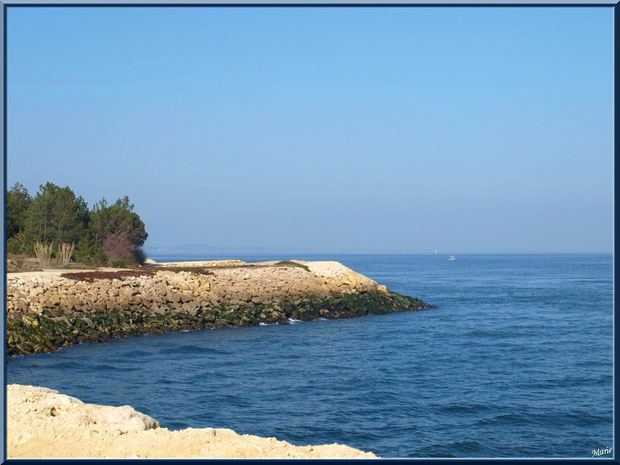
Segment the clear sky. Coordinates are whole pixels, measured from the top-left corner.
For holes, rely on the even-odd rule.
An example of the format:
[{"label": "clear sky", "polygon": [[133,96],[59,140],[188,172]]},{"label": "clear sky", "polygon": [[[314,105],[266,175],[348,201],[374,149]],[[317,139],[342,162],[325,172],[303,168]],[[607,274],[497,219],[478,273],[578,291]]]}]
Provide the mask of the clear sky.
[{"label": "clear sky", "polygon": [[128,194],[148,228],[147,246],[203,245],[233,247],[299,248],[333,252],[577,252],[610,252],[613,240],[613,9],[481,8],[340,9],[326,8],[9,8],[8,17],[8,183],[21,182],[34,194],[42,182],[69,185],[91,204],[105,196],[109,201]]}]

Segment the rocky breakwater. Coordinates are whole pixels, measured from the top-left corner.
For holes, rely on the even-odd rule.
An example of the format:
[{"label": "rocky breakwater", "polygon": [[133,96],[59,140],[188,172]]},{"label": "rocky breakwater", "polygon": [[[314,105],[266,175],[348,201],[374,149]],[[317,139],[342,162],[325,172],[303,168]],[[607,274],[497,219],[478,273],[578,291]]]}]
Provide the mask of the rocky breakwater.
[{"label": "rocky breakwater", "polygon": [[136,411],[130,406],[117,407],[89,404],[46,388],[11,384],[7,388],[7,458],[376,458],[374,454],[338,444],[314,446],[295,446],[285,441],[248,435],[240,435],[229,429],[195,428],[173,431],[160,427],[159,422],[148,416]]},{"label": "rocky breakwater", "polygon": [[8,355],[48,352],[77,343],[102,341],[118,337],[220,327],[250,326],[264,324],[287,324],[291,318],[306,321],[322,318],[331,319],[421,310],[434,307],[418,299],[398,294],[336,262],[268,262],[253,264],[244,263],[189,262],[181,264],[154,265],[136,270],[90,271],[69,273],[51,272],[11,273],[7,279],[7,351]]}]

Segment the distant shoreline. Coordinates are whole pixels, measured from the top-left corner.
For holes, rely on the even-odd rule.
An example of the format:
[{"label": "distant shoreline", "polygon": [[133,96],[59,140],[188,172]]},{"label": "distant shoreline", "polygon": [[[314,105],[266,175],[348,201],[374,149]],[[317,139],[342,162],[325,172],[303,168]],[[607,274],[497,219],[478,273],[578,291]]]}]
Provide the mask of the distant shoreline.
[{"label": "distant shoreline", "polygon": [[471,252],[441,252],[436,253],[430,252],[408,252],[390,251],[386,252],[368,251],[320,251],[286,250],[282,251],[269,249],[262,250],[258,249],[225,249],[221,251],[213,249],[166,249],[165,253],[149,247],[146,251],[148,256],[156,259],[165,264],[168,256],[179,256],[200,258],[206,260],[218,260],[222,257],[234,257],[239,259],[268,256],[272,257],[313,256],[319,257],[354,256],[430,256],[447,257],[451,255],[458,256],[528,255],[565,255],[569,256],[580,255],[613,255],[613,251],[579,251],[575,252],[559,251],[527,251],[523,252],[515,251]]}]

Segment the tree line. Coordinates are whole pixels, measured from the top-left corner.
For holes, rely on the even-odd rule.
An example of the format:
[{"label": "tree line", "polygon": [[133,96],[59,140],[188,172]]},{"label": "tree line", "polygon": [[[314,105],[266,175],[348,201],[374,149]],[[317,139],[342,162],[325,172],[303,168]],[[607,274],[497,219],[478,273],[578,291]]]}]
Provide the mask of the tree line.
[{"label": "tree line", "polygon": [[23,254],[40,258],[42,253],[47,254],[47,259],[64,256],[65,261],[67,255],[75,262],[94,265],[133,263],[144,263],[145,256],[141,248],[148,236],[144,223],[133,210],[134,206],[126,196],[109,205],[105,198],[98,202],[90,209],[82,197],[75,194],[70,187],[62,187],[49,182],[40,186],[34,198],[23,185],[17,183],[6,193],[6,216],[7,252],[15,254]]}]

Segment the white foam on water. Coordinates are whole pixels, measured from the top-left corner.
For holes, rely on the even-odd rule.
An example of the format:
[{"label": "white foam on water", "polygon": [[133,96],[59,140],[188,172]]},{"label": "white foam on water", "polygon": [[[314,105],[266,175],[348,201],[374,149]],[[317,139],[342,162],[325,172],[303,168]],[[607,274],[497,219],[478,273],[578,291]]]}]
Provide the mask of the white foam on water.
[{"label": "white foam on water", "polygon": [[288,320],[289,324],[295,324],[300,323],[303,321],[292,317],[290,317],[286,320]]}]

